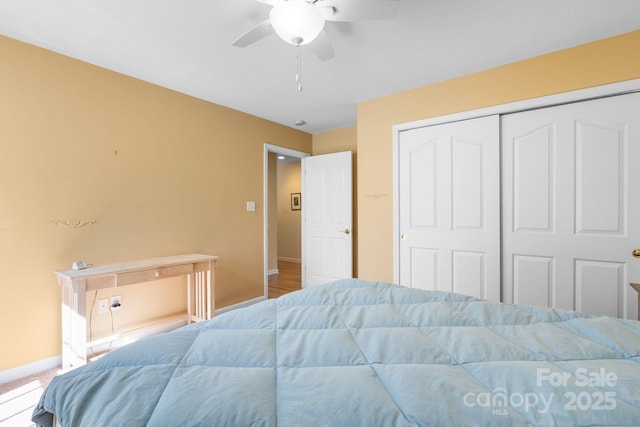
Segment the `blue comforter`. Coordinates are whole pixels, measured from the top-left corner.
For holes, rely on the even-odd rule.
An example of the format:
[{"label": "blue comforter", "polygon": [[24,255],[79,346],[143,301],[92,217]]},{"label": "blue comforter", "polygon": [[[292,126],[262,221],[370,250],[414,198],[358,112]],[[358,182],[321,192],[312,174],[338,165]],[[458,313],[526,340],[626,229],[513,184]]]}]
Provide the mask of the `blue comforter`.
[{"label": "blue comforter", "polygon": [[456,294],[415,290],[383,283],[369,283],[353,279],[314,287],[232,312],[115,350],[101,359],[53,379],[32,416],[37,424],[49,426],[54,413],[62,426],[498,426],[534,426],[640,425],[640,322],[589,316],[572,312],[487,302]]}]

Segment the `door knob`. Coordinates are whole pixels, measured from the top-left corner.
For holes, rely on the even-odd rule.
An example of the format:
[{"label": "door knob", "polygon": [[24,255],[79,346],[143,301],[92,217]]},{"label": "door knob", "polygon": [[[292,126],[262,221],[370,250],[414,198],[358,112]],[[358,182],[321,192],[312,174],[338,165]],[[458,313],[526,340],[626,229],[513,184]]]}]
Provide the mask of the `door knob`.
[{"label": "door knob", "polygon": [[405,240],[407,239],[407,235],[404,233],[402,233],[400,237],[402,239],[400,240]]},{"label": "door knob", "polygon": [[350,235],[350,229],[346,228],[347,229],[341,230],[339,231],[341,232],[348,235],[349,233]]},{"label": "door knob", "polygon": [[632,256],[636,258],[640,258],[640,249],[634,249],[632,252]]}]

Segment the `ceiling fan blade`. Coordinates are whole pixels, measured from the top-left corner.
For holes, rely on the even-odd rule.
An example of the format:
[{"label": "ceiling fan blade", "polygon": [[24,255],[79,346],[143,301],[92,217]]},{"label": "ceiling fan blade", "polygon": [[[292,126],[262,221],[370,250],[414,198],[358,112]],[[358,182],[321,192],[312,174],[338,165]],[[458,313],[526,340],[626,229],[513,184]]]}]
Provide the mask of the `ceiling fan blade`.
[{"label": "ceiling fan blade", "polygon": [[334,57],[335,53],[330,40],[328,36],[323,29],[319,34],[308,46],[321,61],[325,61],[330,59]]},{"label": "ceiling fan blade", "polygon": [[269,5],[274,6],[278,4],[283,2],[283,0],[255,0],[258,1],[260,3],[268,4]]},{"label": "ceiling fan blade", "polygon": [[326,20],[331,21],[356,21],[367,20],[386,19],[395,17],[398,12],[400,4],[400,0],[319,0],[316,4],[317,7],[333,7],[334,12],[331,16],[326,16]]},{"label": "ceiling fan blade", "polygon": [[268,18],[267,20],[263,21],[252,28],[245,33],[232,43],[233,46],[240,47],[245,47],[273,33],[273,29]]}]

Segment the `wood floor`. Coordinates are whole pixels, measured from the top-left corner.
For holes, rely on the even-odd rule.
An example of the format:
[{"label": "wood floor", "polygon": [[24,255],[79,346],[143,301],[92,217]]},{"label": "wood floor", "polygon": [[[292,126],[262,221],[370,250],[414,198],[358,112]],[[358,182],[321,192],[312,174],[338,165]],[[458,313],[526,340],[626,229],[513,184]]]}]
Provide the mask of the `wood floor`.
[{"label": "wood floor", "polygon": [[276,298],[296,290],[301,290],[301,264],[296,262],[283,261],[279,261],[278,266],[279,274],[273,274],[268,276],[268,298]]},{"label": "wood floor", "polygon": [[53,377],[58,374],[63,372],[60,368],[56,368],[36,374],[26,378],[20,379],[4,384],[0,384],[0,427],[19,427],[36,426],[31,421],[31,416],[34,409],[37,404],[42,393]]}]

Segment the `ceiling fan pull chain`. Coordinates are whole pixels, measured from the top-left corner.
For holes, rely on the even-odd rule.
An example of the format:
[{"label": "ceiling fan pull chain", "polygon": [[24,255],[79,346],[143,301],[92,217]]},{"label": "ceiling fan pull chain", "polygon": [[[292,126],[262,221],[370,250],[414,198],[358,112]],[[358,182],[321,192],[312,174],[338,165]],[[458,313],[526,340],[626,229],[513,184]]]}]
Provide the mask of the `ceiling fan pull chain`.
[{"label": "ceiling fan pull chain", "polygon": [[297,68],[296,81],[298,84],[298,91],[302,93],[302,49],[300,44],[298,44],[297,47]]}]

